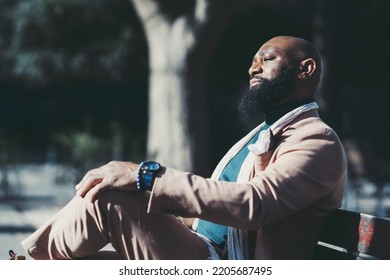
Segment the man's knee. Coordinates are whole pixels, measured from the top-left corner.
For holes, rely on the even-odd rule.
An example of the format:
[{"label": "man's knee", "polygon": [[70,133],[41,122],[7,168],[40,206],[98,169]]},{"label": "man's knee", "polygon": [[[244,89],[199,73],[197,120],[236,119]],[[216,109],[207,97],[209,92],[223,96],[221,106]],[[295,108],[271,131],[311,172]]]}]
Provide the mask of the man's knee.
[{"label": "man's knee", "polygon": [[94,203],[94,207],[96,207],[102,211],[129,213],[135,214],[136,213],[141,214],[147,212],[148,203],[149,199],[149,194],[145,193],[133,192],[128,192],[116,190],[107,190],[100,194]]}]

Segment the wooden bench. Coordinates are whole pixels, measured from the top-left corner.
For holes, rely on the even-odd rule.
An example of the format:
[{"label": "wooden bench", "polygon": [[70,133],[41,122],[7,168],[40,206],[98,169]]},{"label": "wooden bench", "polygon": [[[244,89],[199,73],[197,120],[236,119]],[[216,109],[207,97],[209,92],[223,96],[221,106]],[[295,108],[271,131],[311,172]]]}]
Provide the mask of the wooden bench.
[{"label": "wooden bench", "polygon": [[330,218],[321,236],[313,256],[314,259],[329,260],[333,259],[340,260],[367,259],[390,259],[390,219],[381,218],[366,214],[354,212],[338,209]]}]

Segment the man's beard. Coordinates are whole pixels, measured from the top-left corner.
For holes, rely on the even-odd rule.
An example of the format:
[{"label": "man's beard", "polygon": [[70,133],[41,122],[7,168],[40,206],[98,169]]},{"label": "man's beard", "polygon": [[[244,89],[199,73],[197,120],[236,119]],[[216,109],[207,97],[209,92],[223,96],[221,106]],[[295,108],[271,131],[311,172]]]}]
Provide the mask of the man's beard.
[{"label": "man's beard", "polygon": [[294,70],[291,68],[287,68],[281,71],[279,76],[272,79],[262,79],[260,83],[254,86],[249,89],[249,94],[243,95],[239,101],[238,106],[239,111],[241,112],[250,114],[253,113],[267,112],[273,109],[291,94],[293,90],[294,84]]}]

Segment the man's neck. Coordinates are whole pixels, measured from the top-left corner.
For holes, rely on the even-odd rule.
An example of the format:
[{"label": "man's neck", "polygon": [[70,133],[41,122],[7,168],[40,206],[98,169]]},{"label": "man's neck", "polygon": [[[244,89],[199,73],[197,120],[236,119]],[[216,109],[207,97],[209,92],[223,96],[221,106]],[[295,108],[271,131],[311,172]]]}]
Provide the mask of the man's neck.
[{"label": "man's neck", "polygon": [[291,102],[281,104],[270,110],[264,113],[264,115],[265,121],[267,125],[271,125],[284,115],[287,113],[300,106],[314,101],[311,97],[310,99],[299,100]]}]

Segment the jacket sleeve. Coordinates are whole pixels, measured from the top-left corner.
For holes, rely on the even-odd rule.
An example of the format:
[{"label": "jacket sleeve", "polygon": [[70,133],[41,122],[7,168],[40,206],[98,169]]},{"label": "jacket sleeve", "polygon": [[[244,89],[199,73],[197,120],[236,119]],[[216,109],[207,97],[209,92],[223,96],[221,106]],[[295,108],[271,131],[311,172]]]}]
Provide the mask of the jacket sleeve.
[{"label": "jacket sleeve", "polygon": [[218,223],[244,229],[255,229],[268,224],[276,222],[308,207],[320,207],[332,209],[340,207],[343,194],[346,174],[346,163],[344,151],[340,142],[333,130],[326,126],[314,127],[307,126],[300,134],[299,131],[283,133],[281,139],[282,144],[277,147],[272,156],[269,164],[264,170],[257,168],[253,178],[249,181],[244,183],[225,182],[208,179],[189,173],[182,172],[165,167],[155,182],[148,207],[148,212],[174,214],[186,217],[197,217]]}]

